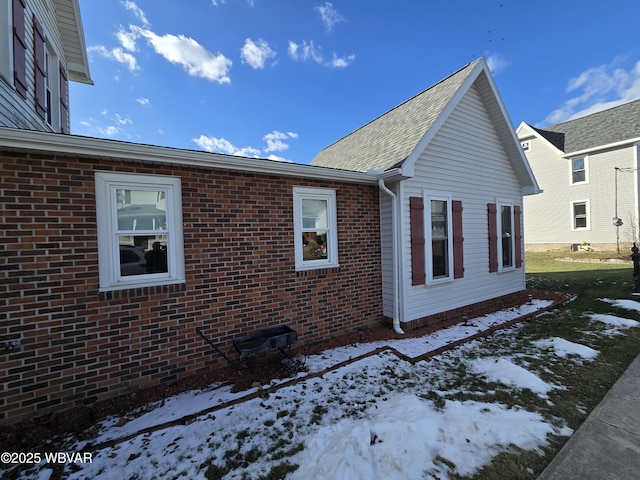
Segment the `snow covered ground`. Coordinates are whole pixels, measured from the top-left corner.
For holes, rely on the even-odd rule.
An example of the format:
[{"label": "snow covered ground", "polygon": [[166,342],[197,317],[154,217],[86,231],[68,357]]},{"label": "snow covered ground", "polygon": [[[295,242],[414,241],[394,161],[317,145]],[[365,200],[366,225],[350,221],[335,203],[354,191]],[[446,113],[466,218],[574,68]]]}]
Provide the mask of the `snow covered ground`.
[{"label": "snow covered ground", "polygon": [[[299,381],[263,395],[238,401],[256,391],[231,393],[228,387],[216,385],[171,397],[142,415],[107,419],[99,425],[97,438],[70,443],[68,451],[93,453],[92,462],[65,467],[68,479],[147,479],[174,478],[195,479],[216,478],[265,478],[269,472],[291,472],[286,478],[328,480],[448,478],[452,473],[468,476],[490,462],[494,456],[515,446],[536,452],[548,442],[548,435],[569,436],[572,432],[561,418],[548,419],[541,413],[482,399],[487,390],[467,388],[474,400],[455,400],[449,391],[458,376],[480,380],[492,388],[512,392],[531,391],[542,403],[549,402],[549,393],[564,386],[542,379],[544,372],[532,365],[537,358],[547,363],[562,359],[580,363],[592,361],[599,353],[587,346],[556,337],[529,342],[526,350],[504,355],[483,339],[471,341],[426,361],[407,362],[388,349],[370,356],[366,354],[386,345],[412,358],[549,305],[538,300],[532,304],[502,311],[423,337],[357,345],[335,349],[307,359],[308,372],[299,373]],[[591,322],[606,323],[605,335],[615,335],[626,329],[640,326],[637,321],[610,315],[590,314]],[[43,461],[22,478],[49,479],[54,471]],[[617,307],[640,311],[640,304],[635,301],[602,299]],[[165,423],[207,410],[204,414],[182,424],[160,428]],[[494,334],[508,340],[521,327],[517,326]],[[114,440],[114,445],[95,450],[95,446]],[[148,427],[158,427],[155,431],[135,435]],[[330,368],[350,359],[354,360],[339,368]],[[313,375],[328,370],[320,376]]]}]

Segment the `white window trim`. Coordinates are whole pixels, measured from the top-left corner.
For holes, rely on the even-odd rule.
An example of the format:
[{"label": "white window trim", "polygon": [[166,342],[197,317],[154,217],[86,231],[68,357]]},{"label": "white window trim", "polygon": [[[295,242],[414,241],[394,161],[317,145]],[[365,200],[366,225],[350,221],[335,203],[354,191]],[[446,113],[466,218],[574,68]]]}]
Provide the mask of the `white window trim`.
[{"label": "white window trim", "polygon": [[[510,271],[515,270],[515,236],[514,207],[514,203],[509,201],[499,201],[497,203],[497,223],[498,259],[498,272]],[[502,207],[507,206],[511,208],[511,228],[512,232],[511,239],[511,265],[503,266],[502,243]]]},{"label": "white window trim", "polygon": [[[96,198],[100,291],[109,291],[151,286],[184,283],[185,279],[181,192],[181,178],[166,176],[156,176],[126,173],[96,172],[95,177]],[[117,219],[114,214],[113,203],[116,188],[133,189],[158,189],[167,191],[166,199],[167,229],[170,233],[167,263],[168,263],[168,273],[155,273],[123,277],[120,274],[120,262],[119,245],[115,237],[117,229]]]},{"label": "white window trim", "polygon": [[[589,183],[589,159],[587,155],[583,156],[579,156],[571,158],[569,162],[570,178],[570,185],[583,185]],[[573,182],[573,161],[577,159],[583,159],[584,163],[585,180],[578,182]]]},{"label": "white window trim", "polygon": [[6,31],[4,28],[0,28],[0,78],[7,82],[11,86],[13,86],[13,41],[12,4],[11,0],[6,2],[0,2],[0,27],[7,26]]},{"label": "white window trim", "polygon": [[[454,280],[453,270],[454,268],[453,261],[453,237],[452,214],[452,203],[451,196],[447,194],[433,194],[424,196],[425,228],[425,260],[427,264],[425,268],[427,275],[425,284],[429,285],[449,282]],[[447,233],[448,247],[448,276],[444,277],[433,277],[432,253],[432,234],[431,211],[431,200],[447,201]]]},{"label": "white window trim", "polygon": [[[339,267],[338,254],[337,208],[336,197],[336,192],[332,189],[301,187],[293,187],[294,213],[294,237],[295,259],[295,270],[300,271],[318,269]],[[303,261],[303,238],[302,199],[312,199],[325,200],[327,203],[328,229],[327,242],[327,259],[313,260]]]},{"label": "white window trim", "polygon": [[[591,230],[590,217],[591,219],[590,208],[590,201],[587,199],[583,200],[572,200],[570,203],[570,212],[571,230],[581,232]],[[575,225],[575,221],[574,206],[581,203],[585,203],[586,217],[586,227],[582,227],[576,228]]]}]

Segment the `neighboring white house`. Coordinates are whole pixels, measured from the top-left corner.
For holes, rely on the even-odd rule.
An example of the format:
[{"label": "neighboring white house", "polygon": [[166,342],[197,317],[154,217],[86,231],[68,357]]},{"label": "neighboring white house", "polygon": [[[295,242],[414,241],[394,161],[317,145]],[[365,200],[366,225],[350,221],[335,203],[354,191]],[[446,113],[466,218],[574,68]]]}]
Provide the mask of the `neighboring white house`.
[{"label": "neighboring white house", "polygon": [[50,132],[69,133],[68,81],[92,84],[89,69],[79,8],[77,0],[3,0],[0,4],[0,126]]},{"label": "neighboring white house", "polygon": [[525,289],[525,274],[522,255],[521,215],[523,195],[538,193],[538,186],[521,148],[485,60],[481,58],[323,150],[312,160],[313,165],[374,173],[379,177],[380,187],[384,315],[408,322]]},{"label": "neighboring white house", "polygon": [[533,251],[591,248],[628,253],[631,243],[638,240],[639,220],[638,160],[640,147],[640,99],[632,102],[580,118],[544,128],[536,128],[523,122],[517,130],[518,136],[543,193],[525,199],[526,217],[524,223],[525,228],[526,248]]}]

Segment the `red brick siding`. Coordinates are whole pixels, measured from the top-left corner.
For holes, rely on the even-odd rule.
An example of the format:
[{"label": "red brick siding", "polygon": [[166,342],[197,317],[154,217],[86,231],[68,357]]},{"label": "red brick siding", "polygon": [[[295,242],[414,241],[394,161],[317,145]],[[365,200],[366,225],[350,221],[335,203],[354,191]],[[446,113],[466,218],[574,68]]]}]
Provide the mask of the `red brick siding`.
[{"label": "red brick siding", "polygon": [[[0,152],[0,206],[2,210],[0,239],[0,343],[19,338],[22,348],[13,352],[0,351],[0,372],[3,394],[0,399],[0,425],[106,398],[222,366],[222,360],[193,332],[197,326],[232,355],[231,340],[259,328],[285,323],[297,330],[300,343],[324,340],[338,333],[382,321],[378,194],[377,187],[179,166]],[[186,284],[99,293],[94,170],[179,176],[182,182]],[[293,186],[334,187],[337,197],[340,268],[295,273],[293,242]]]}]

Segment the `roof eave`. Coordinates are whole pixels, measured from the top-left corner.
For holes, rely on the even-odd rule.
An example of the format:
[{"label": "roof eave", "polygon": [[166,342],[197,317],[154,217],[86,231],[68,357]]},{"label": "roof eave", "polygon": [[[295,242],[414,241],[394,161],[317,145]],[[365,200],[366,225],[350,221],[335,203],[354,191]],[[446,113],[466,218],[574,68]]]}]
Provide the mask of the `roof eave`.
[{"label": "roof eave", "polygon": [[629,139],[625,140],[608,144],[589,148],[577,151],[566,153],[560,156],[563,158],[570,158],[600,151],[618,148],[628,145],[632,145],[636,143],[640,142],[640,137],[636,137]]},{"label": "roof eave", "polygon": [[378,181],[372,176],[365,173],[299,164],[286,163],[273,160],[242,157],[168,147],[139,144],[96,138],[0,127],[0,149],[7,151],[21,151],[58,154],[89,158],[124,159],[132,161],[191,166],[282,176],[316,179],[361,184],[374,184]]}]

